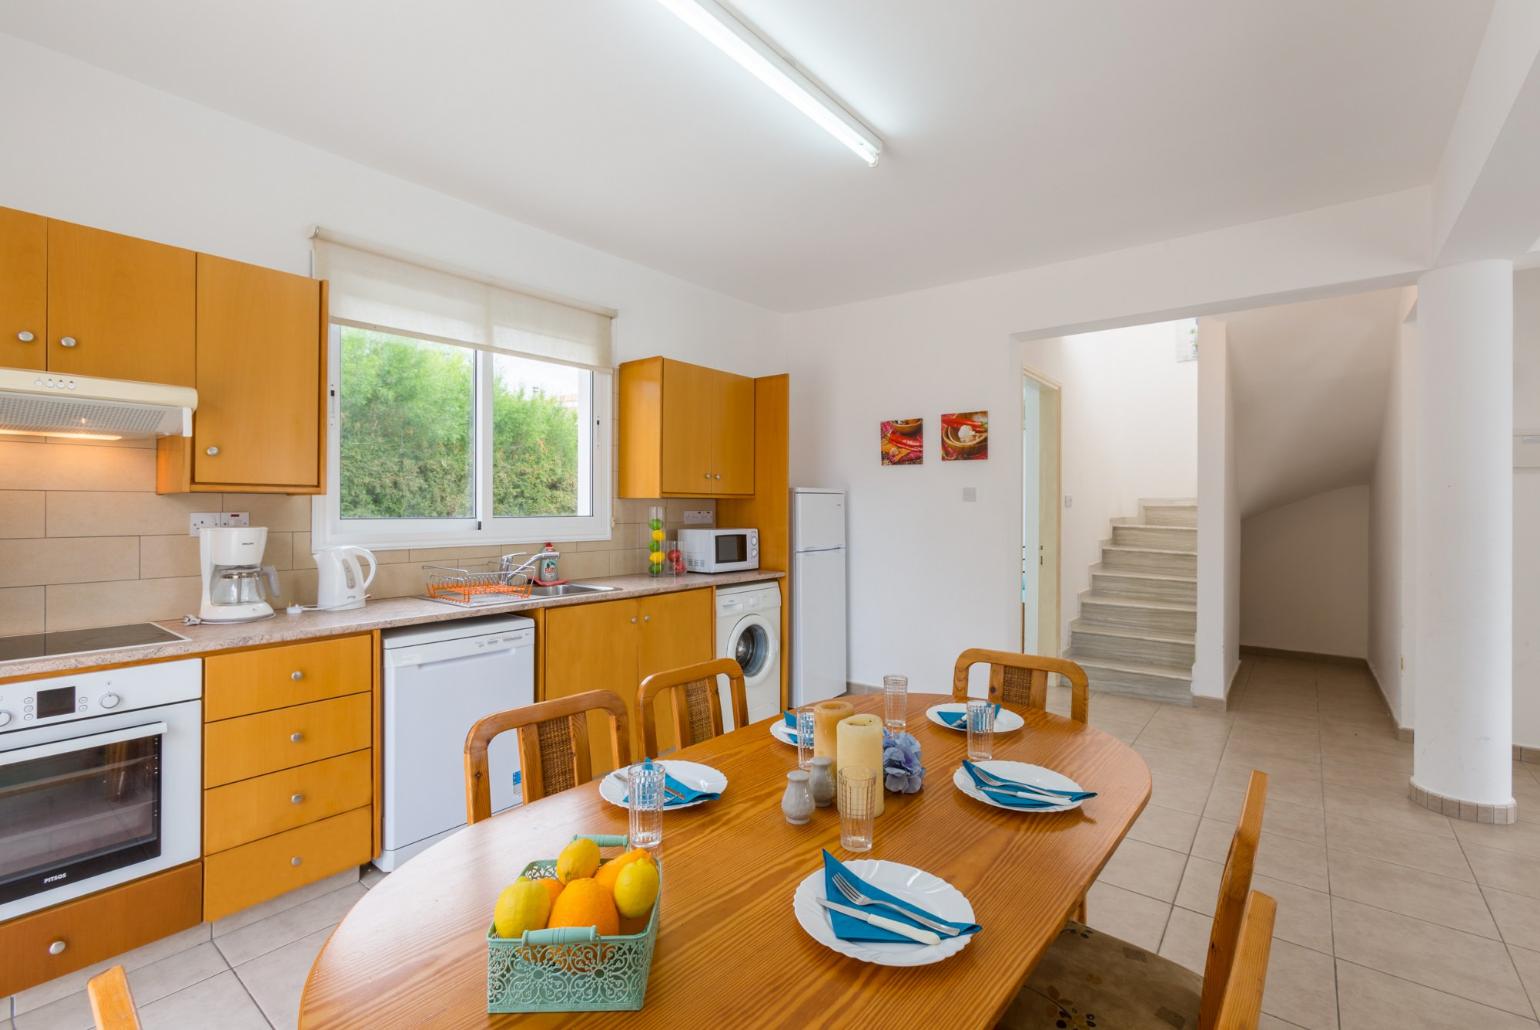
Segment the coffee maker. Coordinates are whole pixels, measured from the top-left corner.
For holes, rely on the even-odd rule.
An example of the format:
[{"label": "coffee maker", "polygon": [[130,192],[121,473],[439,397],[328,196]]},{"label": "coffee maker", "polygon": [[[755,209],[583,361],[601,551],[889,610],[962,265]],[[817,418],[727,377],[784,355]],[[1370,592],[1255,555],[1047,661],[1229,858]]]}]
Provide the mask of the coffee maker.
[{"label": "coffee maker", "polygon": [[214,623],[235,623],[253,621],[272,617],[275,611],[267,599],[279,593],[276,568],[261,564],[268,530],[264,527],[203,527],[199,529],[202,596],[199,615],[200,621]]}]

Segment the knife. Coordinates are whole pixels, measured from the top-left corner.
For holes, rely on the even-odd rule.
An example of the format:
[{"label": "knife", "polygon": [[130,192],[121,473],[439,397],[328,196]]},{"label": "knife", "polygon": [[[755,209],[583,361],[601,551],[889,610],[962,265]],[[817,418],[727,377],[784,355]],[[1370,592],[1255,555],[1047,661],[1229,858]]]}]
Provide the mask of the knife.
[{"label": "knife", "polygon": [[814,898],[823,907],[863,921],[873,926],[894,932],[921,944],[936,945],[940,943],[940,937],[934,932],[913,927],[906,923],[869,913],[862,910],[834,903],[825,898]]}]

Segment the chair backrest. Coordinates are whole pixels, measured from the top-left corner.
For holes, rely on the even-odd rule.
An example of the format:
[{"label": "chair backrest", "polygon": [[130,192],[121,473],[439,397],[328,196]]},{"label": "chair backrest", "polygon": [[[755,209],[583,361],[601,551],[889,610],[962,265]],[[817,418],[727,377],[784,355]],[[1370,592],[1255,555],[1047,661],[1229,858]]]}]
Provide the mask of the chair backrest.
[{"label": "chair backrest", "polygon": [[[1238,947],[1231,973],[1224,990],[1214,1030],[1256,1030],[1259,1023],[1276,912],[1276,902],[1271,896],[1252,890],[1245,904]],[[1205,1027],[1200,1018],[1200,1030]]]},{"label": "chair backrest", "polygon": [[599,711],[607,713],[612,747],[619,767],[629,764],[629,733],[626,705],[611,691],[595,690],[536,703],[485,717],[473,724],[467,735],[464,754],[466,785],[467,821],[473,824],[492,815],[487,753],[491,739],[509,730],[517,730],[523,802],[528,803],[591,780],[592,776],[588,732],[588,712]]},{"label": "chair backrest", "polygon": [[735,728],[748,723],[746,692],[743,670],[733,659],[716,659],[711,661],[651,674],[640,683],[638,698],[645,756],[659,758],[655,709],[655,698],[668,693],[675,738],[681,748],[721,734],[725,728],[717,677],[728,676]]},{"label": "chair backrest", "polygon": [[[1261,829],[1267,789],[1267,774],[1252,770],[1240,816],[1223,869],[1208,948],[1200,1005],[1199,1030],[1212,1030],[1219,1023],[1220,1009],[1240,961],[1239,952],[1251,893],[1251,884]],[[1272,931],[1270,915],[1268,934]],[[1266,958],[1264,953],[1263,968],[1265,973]]]},{"label": "chair backrest", "polygon": [[87,983],[87,990],[96,1030],[140,1030],[141,1026],[123,965],[116,965],[89,979]]},{"label": "chair backrest", "polygon": [[1080,722],[1088,722],[1089,688],[1086,673],[1078,664],[1065,659],[994,650],[971,648],[963,652],[957,660],[954,671],[953,696],[956,701],[968,700],[969,674],[972,665],[986,663],[990,666],[989,699],[1006,705],[1046,710],[1048,675],[1055,672],[1067,678],[1072,686],[1071,719]]}]

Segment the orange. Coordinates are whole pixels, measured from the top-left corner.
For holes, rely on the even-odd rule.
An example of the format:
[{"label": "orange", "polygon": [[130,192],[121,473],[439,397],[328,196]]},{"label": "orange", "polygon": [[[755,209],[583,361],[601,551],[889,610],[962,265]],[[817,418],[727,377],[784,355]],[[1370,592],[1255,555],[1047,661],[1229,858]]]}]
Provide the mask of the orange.
[{"label": "orange", "polygon": [[547,889],[553,907],[557,898],[563,891],[564,885],[561,881],[554,878],[542,878],[535,881]]},{"label": "orange", "polygon": [[611,892],[592,878],[571,879],[554,903],[547,926],[551,928],[594,926],[601,937],[618,934],[619,916]]},{"label": "orange", "polygon": [[650,853],[645,849],[637,848],[606,863],[595,873],[594,879],[612,892],[619,873],[626,865],[641,859],[651,859]]},{"label": "orange", "polygon": [[636,917],[621,916],[619,923],[620,933],[628,935],[640,933],[645,930],[649,921],[650,911],[646,914]]}]

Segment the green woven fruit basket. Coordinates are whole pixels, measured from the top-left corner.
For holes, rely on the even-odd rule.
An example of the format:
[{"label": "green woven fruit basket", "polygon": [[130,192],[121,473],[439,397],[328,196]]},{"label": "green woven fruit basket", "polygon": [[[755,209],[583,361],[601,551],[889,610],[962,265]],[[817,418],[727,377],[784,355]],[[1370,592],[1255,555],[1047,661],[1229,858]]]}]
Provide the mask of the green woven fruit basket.
[{"label": "green woven fruit basket", "polygon": [[[500,938],[492,925],[487,930],[487,1012],[492,1013],[560,1012],[638,1010],[643,1006],[656,939],[662,892],[662,860],[658,858],[659,894],[642,932],[602,937],[591,927],[527,931],[518,938]],[[555,877],[556,859],[529,862],[520,875],[534,879]],[[626,848],[627,838],[622,835],[581,835],[593,840],[600,848]]]}]

